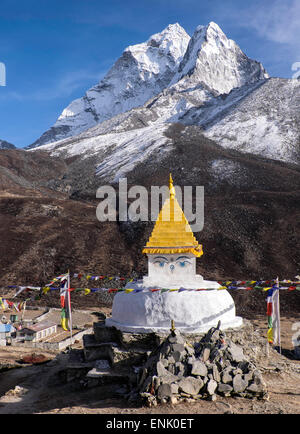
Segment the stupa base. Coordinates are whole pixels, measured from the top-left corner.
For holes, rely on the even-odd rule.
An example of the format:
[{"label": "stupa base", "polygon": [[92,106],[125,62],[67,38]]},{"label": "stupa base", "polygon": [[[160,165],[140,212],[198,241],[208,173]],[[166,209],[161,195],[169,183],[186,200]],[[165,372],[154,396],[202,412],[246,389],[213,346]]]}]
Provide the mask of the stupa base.
[{"label": "stupa base", "polygon": [[123,292],[117,293],[114,299],[112,311],[112,317],[106,319],[106,326],[113,326],[122,331],[136,333],[169,333],[172,319],[174,321],[176,329],[185,334],[197,334],[207,332],[211,327],[216,326],[221,320],[221,329],[225,330],[229,328],[240,328],[243,324],[243,319],[235,315],[235,305],[231,296],[227,290],[220,290],[214,289],[197,291],[195,290],[173,291],[158,291],[152,292],[147,289],[141,291],[128,293]]},{"label": "stupa base", "polygon": [[[136,333],[147,333],[170,334],[170,329],[171,324],[167,327],[153,327],[132,326],[125,324],[121,324],[111,318],[106,320],[106,326],[110,327],[114,327],[123,332]],[[183,334],[199,334],[206,333],[212,326],[216,327],[219,321],[215,321],[208,324],[196,327],[182,326],[178,326],[177,327],[175,323],[175,328]],[[225,323],[221,322],[220,330],[240,328],[243,324],[243,319],[240,317],[236,317],[235,320]]]}]

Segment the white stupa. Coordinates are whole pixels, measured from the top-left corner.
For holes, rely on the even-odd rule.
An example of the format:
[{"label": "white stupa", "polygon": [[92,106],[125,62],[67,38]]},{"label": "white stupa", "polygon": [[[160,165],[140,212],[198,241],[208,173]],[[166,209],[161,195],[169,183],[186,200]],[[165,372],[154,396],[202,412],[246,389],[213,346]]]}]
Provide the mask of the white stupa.
[{"label": "white stupa", "polygon": [[217,325],[221,320],[221,329],[240,327],[243,323],[242,318],[236,316],[235,305],[233,299],[227,290],[219,290],[220,286],[217,282],[204,280],[202,276],[196,274],[196,258],[203,254],[202,247],[195,238],[188,222],[175,196],[175,188],[170,174],[170,196],[165,202],[160,212],[151,236],[143,251],[148,257],[148,276],[144,276],[143,279],[127,284],[124,291],[117,293],[114,298],[111,318],[106,319],[106,326],[113,326],[122,331],[137,333],[149,333],[153,332],[168,333],[172,319],[177,329],[184,333],[202,333]]}]

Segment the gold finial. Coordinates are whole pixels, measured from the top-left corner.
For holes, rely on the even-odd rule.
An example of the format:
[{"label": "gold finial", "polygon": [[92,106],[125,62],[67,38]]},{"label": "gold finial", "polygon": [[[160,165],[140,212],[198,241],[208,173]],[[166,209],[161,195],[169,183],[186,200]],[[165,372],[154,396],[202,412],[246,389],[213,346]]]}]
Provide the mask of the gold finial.
[{"label": "gold finial", "polygon": [[171,321],[171,327],[170,331],[173,333],[175,330],[175,324],[173,318]]},{"label": "gold finial", "polygon": [[175,189],[173,185],[173,181],[171,173],[170,174],[169,182],[170,198],[173,199],[174,199],[175,195]]}]

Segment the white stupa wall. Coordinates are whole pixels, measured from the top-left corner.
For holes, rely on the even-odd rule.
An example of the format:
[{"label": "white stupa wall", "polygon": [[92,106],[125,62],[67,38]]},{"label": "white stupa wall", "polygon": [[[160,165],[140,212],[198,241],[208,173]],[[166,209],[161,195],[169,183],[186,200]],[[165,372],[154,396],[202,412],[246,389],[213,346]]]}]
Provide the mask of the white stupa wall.
[{"label": "white stupa wall", "polygon": [[177,288],[185,287],[188,288],[202,287],[204,281],[202,276],[196,274],[196,257],[190,253],[179,253],[175,254],[148,254],[148,276],[144,277],[143,282],[146,287],[154,287]]},{"label": "white stupa wall", "polygon": [[[168,332],[171,325],[171,320],[175,321],[175,327],[184,333],[200,333],[205,332],[213,326],[217,326],[218,321],[221,320],[221,329],[235,328],[241,326],[243,322],[241,317],[237,317],[234,302],[228,291],[212,289],[200,291],[190,290],[180,292],[176,291],[164,292],[159,291],[155,292],[144,290],[140,292],[124,293],[121,292],[115,295],[111,318],[106,319],[106,325],[115,327],[123,331],[140,333],[159,332]],[[137,282],[130,286],[136,289],[143,289],[142,283]]]}]

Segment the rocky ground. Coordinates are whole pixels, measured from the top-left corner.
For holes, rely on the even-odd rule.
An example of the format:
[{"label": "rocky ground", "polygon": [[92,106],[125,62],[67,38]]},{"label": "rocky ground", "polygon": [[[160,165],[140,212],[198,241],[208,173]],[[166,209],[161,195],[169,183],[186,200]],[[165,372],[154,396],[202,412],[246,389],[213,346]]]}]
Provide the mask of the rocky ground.
[{"label": "rocky ground", "polygon": [[[258,366],[262,373],[263,380],[266,384],[268,392],[264,399],[239,397],[228,397],[218,396],[216,401],[211,401],[204,399],[196,401],[189,398],[175,405],[169,404],[160,404],[155,407],[142,406],[130,403],[121,396],[122,392],[120,387],[120,397],[111,397],[109,388],[104,386],[85,390],[80,390],[70,383],[62,384],[59,380],[58,372],[64,367],[68,359],[68,355],[65,351],[59,354],[42,352],[49,360],[40,364],[20,364],[20,359],[26,355],[32,354],[32,349],[2,347],[0,351],[0,364],[2,368],[0,375],[0,414],[57,414],[82,414],[133,415],[144,414],[148,415],[203,414],[222,414],[226,413],[235,414],[299,414],[300,404],[300,361],[293,359],[292,344],[291,339],[294,332],[292,326],[298,321],[298,317],[282,317],[282,345],[281,354],[272,349],[261,358]],[[261,337],[265,338],[266,328],[266,318],[262,315],[250,320]],[[8,369],[9,365],[12,367],[19,361],[18,368]],[[109,308],[101,310],[109,314]]]}]

